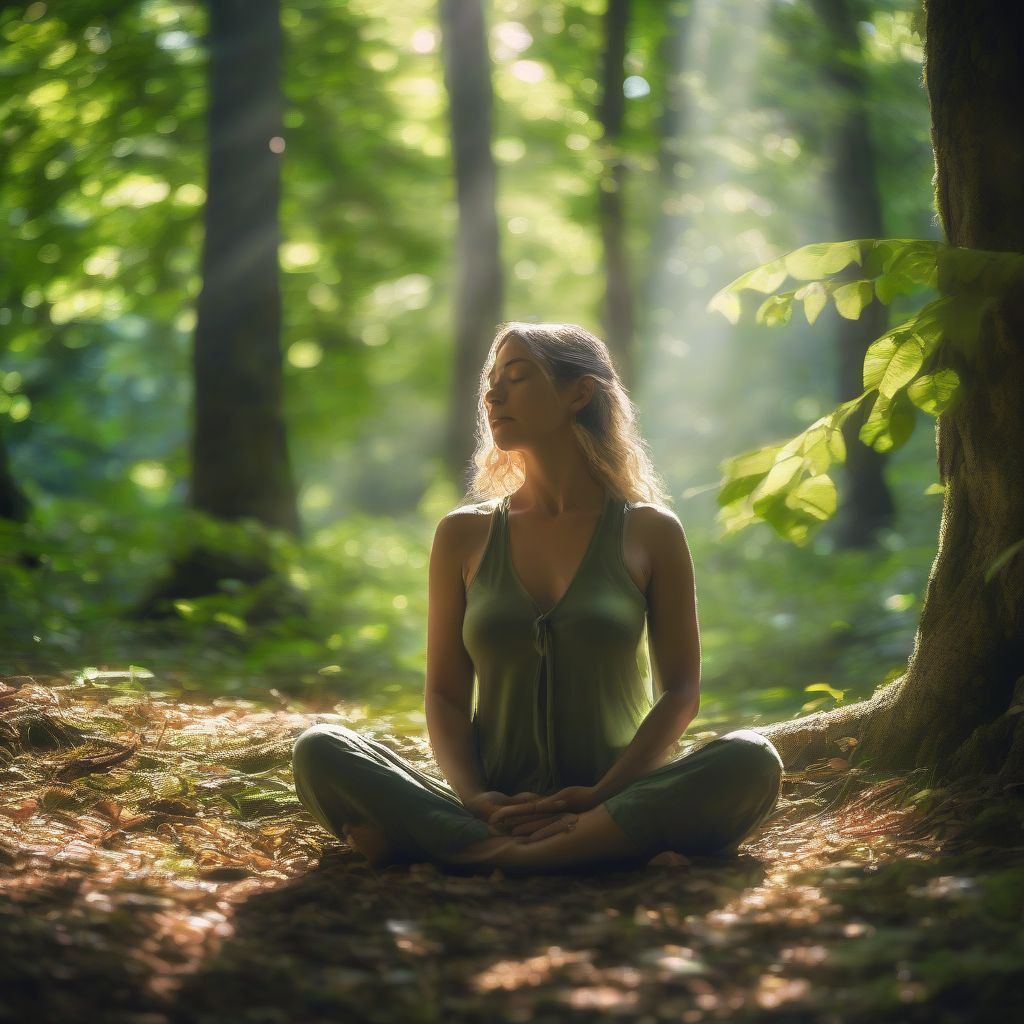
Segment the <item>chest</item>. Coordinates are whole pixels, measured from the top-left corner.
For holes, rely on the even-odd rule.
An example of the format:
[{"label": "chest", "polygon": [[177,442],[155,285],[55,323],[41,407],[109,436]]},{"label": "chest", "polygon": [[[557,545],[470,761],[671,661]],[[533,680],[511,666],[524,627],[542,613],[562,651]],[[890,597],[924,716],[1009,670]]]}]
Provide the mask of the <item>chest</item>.
[{"label": "chest", "polygon": [[[550,610],[566,595],[590,550],[598,521],[596,516],[557,523],[530,522],[513,516],[508,520],[508,553],[515,573],[522,585],[542,610]],[[646,595],[650,576],[651,554],[639,516],[631,512],[624,517],[620,536],[611,536],[611,543],[619,545],[626,570],[639,590]],[[474,578],[486,551],[491,523],[486,519],[467,546],[463,567],[463,577],[467,588]]]}]

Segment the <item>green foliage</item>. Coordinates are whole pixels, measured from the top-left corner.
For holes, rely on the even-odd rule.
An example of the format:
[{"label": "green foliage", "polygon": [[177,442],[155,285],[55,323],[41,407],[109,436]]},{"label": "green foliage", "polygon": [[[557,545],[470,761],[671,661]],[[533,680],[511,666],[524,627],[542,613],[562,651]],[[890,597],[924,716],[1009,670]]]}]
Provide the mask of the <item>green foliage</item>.
[{"label": "green foliage", "polygon": [[[755,314],[758,324],[789,323],[794,301],[803,301],[807,323],[813,324],[831,297],[839,316],[855,320],[875,298],[884,303],[922,288],[938,288],[943,294],[873,342],[865,352],[862,394],[844,403],[787,443],[772,445],[725,461],[719,495],[720,517],[730,533],[760,519],[769,522],[778,534],[800,545],[806,542],[813,527],[832,516],[836,509],[835,488],[827,474],[830,464],[846,459],[839,432],[843,422],[874,393],[874,400],[859,430],[859,439],[881,453],[903,446],[913,431],[918,409],[936,416],[948,411],[958,394],[960,376],[948,360],[970,361],[980,341],[985,316],[1002,297],[1024,286],[1024,255],[950,247],[938,241],[907,239],[867,239],[807,245],[740,276],[712,297],[709,306],[735,324],[741,315],[740,291],[768,293]],[[796,290],[777,292],[787,278],[809,282]],[[851,266],[859,267],[861,276],[848,280]]]},{"label": "green foliage", "polygon": [[[303,544],[187,515],[191,343],[205,202],[206,4],[148,0],[127,4],[72,0],[6,7],[0,14],[1,193],[9,229],[0,241],[0,434],[36,511],[25,530],[0,522],[0,673],[148,664],[170,688],[267,696],[268,687],[325,702],[350,696],[419,716],[425,625],[425,570],[430,528],[460,497],[433,490],[450,392],[455,209],[436,6],[433,0],[299,0],[283,5],[285,113],[281,253],[287,417],[306,530]],[[604,1],[498,0],[489,13],[501,238],[509,317],[574,320],[599,329],[604,283],[595,193],[609,154],[626,162],[625,208],[639,312],[651,311],[635,393],[657,456],[696,548],[708,679],[724,688],[701,707],[710,725],[765,711],[782,716],[835,697],[803,689],[816,679],[842,691],[877,678],[877,658],[897,664],[913,640],[913,614],[879,605],[879,593],[917,594],[930,552],[920,541],[882,562],[839,563],[813,546],[775,550],[750,533],[722,540],[704,526],[713,516],[687,489],[713,475],[721,457],[815,420],[792,451],[757,449],[760,461],[790,460],[764,488],[748,465],[735,484],[783,529],[812,531],[836,503],[825,457],[843,458],[838,424],[813,397],[831,375],[828,352],[803,329],[833,303],[852,313],[875,272],[869,267],[834,282],[797,277],[790,297],[774,296],[789,270],[753,271],[768,322],[788,323],[792,344],[780,358],[753,326],[723,346],[718,319],[701,317],[707,287],[824,231],[830,208],[822,195],[823,130],[839,112],[825,90],[806,88],[820,55],[806,45],[820,29],[803,5],[785,5],[736,40],[743,2],[693,5],[682,49],[661,5],[634,5],[626,73],[650,88],[628,98],[624,135],[613,154],[597,123]],[[863,11],[883,188],[886,223],[907,236],[931,230],[927,104],[906,12],[893,3]],[[184,601],[163,623],[134,622],[131,611],[189,540],[236,557],[268,552],[283,584],[227,581],[219,593]],[[922,410],[947,403],[958,379],[925,366],[904,391]],[[897,303],[918,289],[928,250],[892,265],[877,286]],[[670,73],[679,88],[684,135],[664,146],[661,130]],[[675,251],[656,256],[650,240],[666,215],[679,221]],[[792,257],[797,272],[842,260],[843,252]],[[934,474],[929,452],[914,465],[917,499]],[[836,568],[827,601],[813,595],[824,565]],[[675,160],[678,185],[664,189],[662,158]],[[797,32],[779,32],[778,17],[802,18]],[[663,290],[645,291],[659,273]]]}]

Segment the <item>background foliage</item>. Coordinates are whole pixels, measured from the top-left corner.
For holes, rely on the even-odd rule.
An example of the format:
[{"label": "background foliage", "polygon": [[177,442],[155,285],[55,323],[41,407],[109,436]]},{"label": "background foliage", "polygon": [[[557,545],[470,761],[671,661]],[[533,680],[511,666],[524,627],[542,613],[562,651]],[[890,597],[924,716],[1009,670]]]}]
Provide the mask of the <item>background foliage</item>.
[{"label": "background foliage", "polygon": [[[164,688],[262,697],[269,689],[325,707],[349,699],[398,714],[420,729],[427,558],[434,523],[461,498],[439,461],[449,382],[455,212],[435,4],[427,0],[284,3],[286,138],[281,259],[288,426],[306,539],[270,538],[278,565],[307,600],[309,610],[258,623],[249,612],[272,595],[245,588],[179,604],[177,621],[152,624],[132,618],[138,599],[196,532],[232,550],[258,541],[257,526],[222,526],[186,510],[190,397],[189,361],[205,198],[205,10],[199,3],[76,1],[17,5],[0,14],[0,190],[9,228],[0,239],[0,428],[16,479],[32,501],[31,521],[0,537],[0,673],[48,672],[133,663],[157,673]],[[636,3],[627,57],[626,206],[633,277],[642,305],[642,372],[633,396],[695,556],[704,659],[701,727],[776,719],[864,696],[906,662],[934,547],[940,509],[931,430],[918,428],[888,463],[900,519],[872,552],[837,551],[827,523],[801,548],[782,543],[763,522],[727,535],[715,504],[723,459],[785,440],[836,406],[835,309],[776,333],[745,320],[733,327],[705,307],[712,295],[739,274],[808,242],[834,237],[834,214],[823,181],[824,140],[842,105],[819,83],[824,40],[802,4],[728,0],[693,6],[685,41],[669,39],[659,3]],[[598,330],[603,281],[595,192],[602,165],[597,104],[603,3],[494,0],[489,15],[507,317],[578,321]],[[883,1],[859,6],[886,226],[891,236],[934,238],[927,106],[911,3]],[[688,143],[681,241],[667,266],[652,266],[651,239],[661,212],[657,157],[668,52],[680,44]],[[907,319],[916,296],[895,296],[892,323]]]}]

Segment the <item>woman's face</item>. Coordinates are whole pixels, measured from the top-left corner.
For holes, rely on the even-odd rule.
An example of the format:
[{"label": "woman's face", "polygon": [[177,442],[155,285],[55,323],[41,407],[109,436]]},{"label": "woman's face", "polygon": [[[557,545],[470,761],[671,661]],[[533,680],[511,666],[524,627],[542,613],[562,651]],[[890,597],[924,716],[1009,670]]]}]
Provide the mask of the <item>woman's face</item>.
[{"label": "woman's face", "polygon": [[561,395],[545,375],[525,344],[513,334],[501,344],[490,374],[490,387],[484,397],[494,445],[502,450],[515,450],[531,447],[531,442],[535,442],[567,426],[573,419],[574,411],[571,407],[571,388]]}]

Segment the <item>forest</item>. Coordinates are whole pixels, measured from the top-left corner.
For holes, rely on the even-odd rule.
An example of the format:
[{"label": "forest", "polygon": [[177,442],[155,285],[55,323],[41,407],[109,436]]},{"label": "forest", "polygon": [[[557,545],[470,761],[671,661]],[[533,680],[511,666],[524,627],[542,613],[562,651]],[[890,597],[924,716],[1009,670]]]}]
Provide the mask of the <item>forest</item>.
[{"label": "forest", "polygon": [[[37,0],[0,5],[0,421],[0,1020],[205,1021],[641,1021],[1000,1021],[1024,1010],[1024,407],[1024,11],[989,0],[171,0]],[[729,861],[664,853],[642,868],[520,878],[402,863],[378,870],[312,819],[295,794],[291,744],[311,723],[343,722],[437,774],[424,715],[428,559],[436,523],[466,500],[481,366],[502,321],[577,322],[606,341],[692,549],[700,620],[701,702],[679,754],[741,727],[769,736],[786,763],[782,796],[772,817]]]}]

